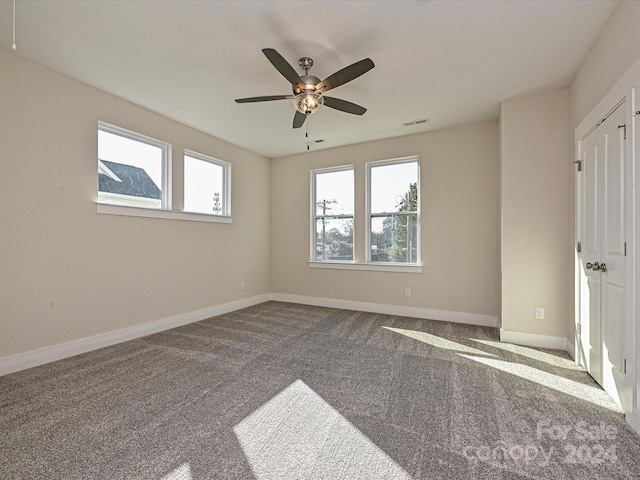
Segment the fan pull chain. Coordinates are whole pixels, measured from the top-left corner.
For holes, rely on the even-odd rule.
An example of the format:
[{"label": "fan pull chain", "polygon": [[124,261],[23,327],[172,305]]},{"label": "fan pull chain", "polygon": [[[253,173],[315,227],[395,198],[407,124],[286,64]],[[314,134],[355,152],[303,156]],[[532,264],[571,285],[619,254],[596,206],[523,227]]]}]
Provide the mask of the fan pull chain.
[{"label": "fan pull chain", "polygon": [[307,150],[308,152],[310,149],[309,130],[310,119],[310,115],[307,113],[306,131],[305,136],[306,136]]},{"label": "fan pull chain", "polygon": [[16,41],[16,24],[15,20],[16,14],[16,0],[13,0],[13,37],[12,50],[15,51],[17,50]]}]

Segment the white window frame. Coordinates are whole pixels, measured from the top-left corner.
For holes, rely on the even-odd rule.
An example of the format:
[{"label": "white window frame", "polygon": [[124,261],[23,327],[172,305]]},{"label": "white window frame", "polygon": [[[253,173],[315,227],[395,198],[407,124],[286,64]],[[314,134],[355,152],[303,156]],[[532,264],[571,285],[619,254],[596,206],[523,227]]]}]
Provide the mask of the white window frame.
[{"label": "white window frame", "polygon": [[[98,130],[125,138],[134,141],[155,147],[160,148],[162,153],[161,180],[161,184],[160,189],[162,194],[160,210],[171,210],[171,201],[172,197],[171,186],[171,176],[167,173],[171,171],[171,156],[172,148],[170,144],[154,138],[127,129],[103,122],[98,122]],[[151,207],[137,206],[125,206],[125,208],[155,208]],[[103,205],[110,205],[110,204],[99,202],[96,203]]]},{"label": "white window frame", "polygon": [[[230,192],[231,178],[231,164],[213,157],[190,150],[184,149],[183,159],[187,156],[222,167],[223,171],[222,189],[221,198],[223,205],[222,213],[218,214],[214,213],[191,212],[183,209],[184,213],[193,214],[207,215],[215,217],[231,217],[231,196]],[[186,192],[187,186],[183,179],[183,192]],[[184,163],[183,165],[183,175],[184,173]]]},{"label": "white window frame", "polygon": [[[103,121],[99,121],[96,133],[96,154],[97,152],[97,132],[101,130],[107,132],[162,148],[164,160],[162,171],[162,190],[161,208],[138,206],[128,206],[105,203],[97,201],[97,195],[100,189],[96,183],[96,214],[102,214],[150,218],[217,223],[233,223],[231,215],[213,215],[172,210],[172,144]],[[226,194],[228,198],[228,213],[230,213],[231,184],[230,175],[230,164],[228,164],[227,187]]]},{"label": "white window frame", "polygon": [[[402,271],[407,268],[422,267],[421,236],[421,211],[420,206],[422,197],[420,177],[420,156],[412,156],[399,158],[370,162],[366,162],[366,218],[365,245],[366,265],[372,265],[379,266],[385,269],[398,268]],[[417,209],[415,213],[417,234],[417,257],[416,262],[412,263],[404,262],[373,262],[371,259],[371,221],[374,216],[377,216],[385,212],[371,212],[371,197],[372,193],[371,180],[371,172],[373,168],[384,166],[404,164],[407,163],[417,163],[417,179],[418,201]]]},{"label": "white window frame", "polygon": [[[344,165],[335,167],[323,168],[311,170],[311,200],[310,204],[311,210],[310,241],[310,264],[328,264],[349,265],[354,264],[356,257],[355,219],[356,214],[355,203],[355,165]],[[320,215],[321,218],[328,216],[333,218],[346,219],[351,218],[354,223],[353,254],[352,260],[320,260],[316,259],[316,234],[315,229],[318,216],[316,202],[316,175],[321,174],[333,173],[343,171],[353,171],[354,183],[353,187],[354,193],[354,212],[350,215]]]}]

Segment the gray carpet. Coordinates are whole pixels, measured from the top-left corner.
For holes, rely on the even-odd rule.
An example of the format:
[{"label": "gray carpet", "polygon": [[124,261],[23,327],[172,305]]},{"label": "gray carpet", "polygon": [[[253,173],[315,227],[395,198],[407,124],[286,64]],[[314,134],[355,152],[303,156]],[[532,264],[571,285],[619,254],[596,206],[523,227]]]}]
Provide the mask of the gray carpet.
[{"label": "gray carpet", "polygon": [[528,348],[499,343],[496,329],[274,302],[268,303],[0,378],[0,479],[151,479],[156,480],[265,479],[640,479],[640,437],[625,425],[622,413],[586,373],[575,366],[564,352]]}]

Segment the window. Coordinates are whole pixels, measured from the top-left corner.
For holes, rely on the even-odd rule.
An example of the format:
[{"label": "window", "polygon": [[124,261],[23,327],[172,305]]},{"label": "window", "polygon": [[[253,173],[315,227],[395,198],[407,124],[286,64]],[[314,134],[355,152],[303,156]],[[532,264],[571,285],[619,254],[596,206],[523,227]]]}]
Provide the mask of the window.
[{"label": "window", "polygon": [[354,167],[343,167],[329,170],[318,170],[312,172],[313,231],[312,260],[317,261],[347,261],[352,262],[354,258],[353,244],[354,234]]},{"label": "window", "polygon": [[371,163],[367,165],[369,198],[368,200],[369,250],[368,261],[372,263],[391,263],[416,264],[420,262],[419,219],[419,160],[415,157],[407,159]]},{"label": "window", "polygon": [[172,211],[171,190],[172,180],[171,159],[171,145],[161,141],[99,121],[98,130],[98,199],[95,212],[105,214],[217,223],[232,223],[230,212],[230,179],[231,165],[223,161],[185,150],[184,163],[184,211]]},{"label": "window", "polygon": [[230,164],[193,152],[186,151],[184,158],[184,210],[188,212],[227,216],[230,215],[229,182]]},{"label": "window", "polygon": [[170,203],[167,172],[170,147],[168,144],[116,127],[104,124],[100,124],[98,128],[98,202],[117,205],[159,209],[170,209]]}]

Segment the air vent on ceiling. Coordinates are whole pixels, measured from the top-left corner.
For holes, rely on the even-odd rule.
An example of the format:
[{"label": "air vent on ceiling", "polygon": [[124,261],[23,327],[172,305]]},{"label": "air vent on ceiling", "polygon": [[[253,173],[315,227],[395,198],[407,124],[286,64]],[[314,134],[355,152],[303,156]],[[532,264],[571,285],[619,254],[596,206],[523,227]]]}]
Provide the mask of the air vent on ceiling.
[{"label": "air vent on ceiling", "polygon": [[428,122],[428,120],[426,117],[425,119],[421,119],[415,120],[408,122],[403,123],[402,125],[406,127],[414,125],[424,124]]}]

